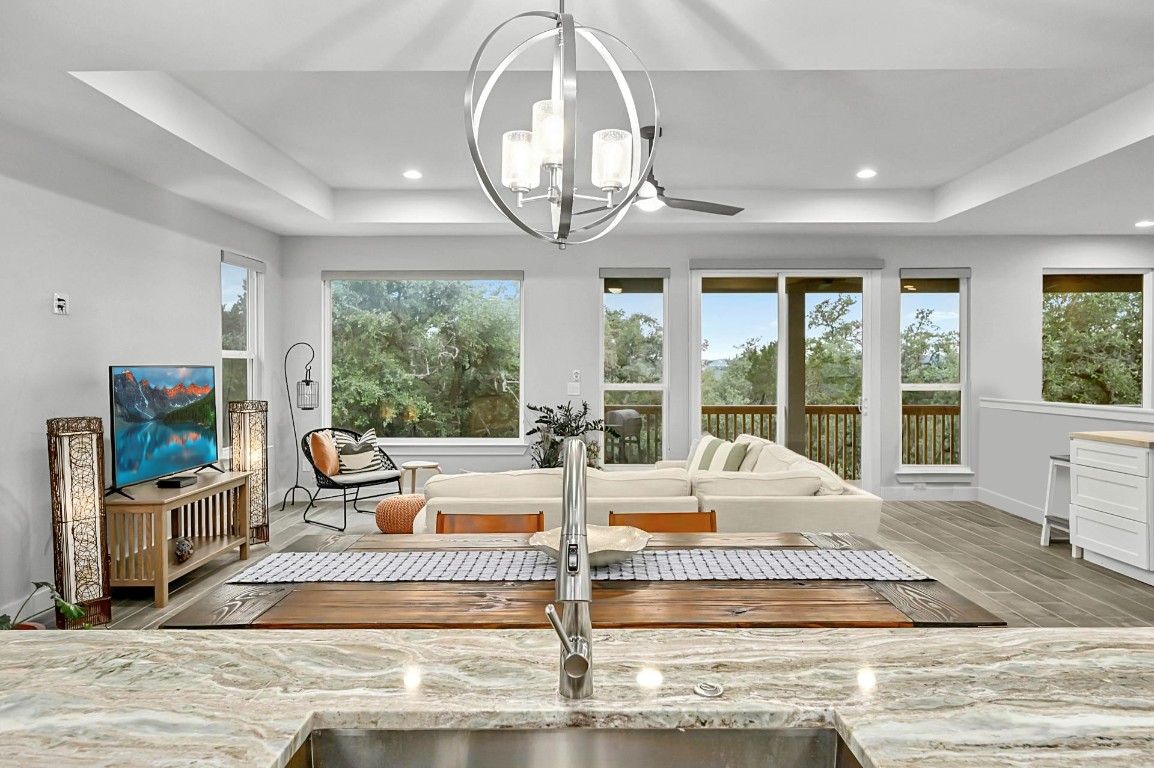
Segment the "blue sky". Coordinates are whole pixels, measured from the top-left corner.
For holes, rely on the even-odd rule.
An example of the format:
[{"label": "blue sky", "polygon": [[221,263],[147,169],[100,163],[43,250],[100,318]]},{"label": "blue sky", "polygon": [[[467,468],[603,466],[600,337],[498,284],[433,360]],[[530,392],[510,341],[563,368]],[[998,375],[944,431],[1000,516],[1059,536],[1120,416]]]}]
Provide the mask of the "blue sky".
[{"label": "blue sky", "polygon": [[223,307],[230,308],[234,305],[244,290],[244,282],[247,277],[247,270],[241,267],[222,263],[222,284],[221,288],[222,292],[221,302]]}]

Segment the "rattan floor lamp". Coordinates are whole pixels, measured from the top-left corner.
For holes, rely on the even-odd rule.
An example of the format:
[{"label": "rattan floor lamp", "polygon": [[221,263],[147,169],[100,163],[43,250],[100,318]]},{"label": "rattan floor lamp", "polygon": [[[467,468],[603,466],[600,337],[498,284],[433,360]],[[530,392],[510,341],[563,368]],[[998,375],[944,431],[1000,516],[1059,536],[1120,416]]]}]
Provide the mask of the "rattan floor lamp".
[{"label": "rattan floor lamp", "polygon": [[84,608],[84,617],[70,620],[57,607],[56,620],[58,628],[69,629],[106,624],[111,621],[110,581],[106,515],[104,503],[104,457],[103,424],[99,417],[49,418],[47,428],[53,528],[53,543],[56,590],[64,600]]},{"label": "rattan floor lamp", "polygon": [[268,501],[267,418],[268,402],[259,400],[229,401],[228,409],[231,443],[231,469],[238,471],[247,471],[251,473],[249,480],[249,516],[250,540],[254,543],[268,543],[270,536]]},{"label": "rattan floor lamp", "polygon": [[293,447],[295,458],[295,466],[294,485],[287,490],[280,509],[284,510],[290,496],[295,506],[295,493],[298,488],[308,495],[311,504],[314,499],[313,493],[307,488],[299,484],[301,448],[296,423],[292,392],[289,383],[288,363],[291,352],[298,346],[308,347],[310,358],[304,368],[304,378],[297,381],[295,407],[304,410],[315,410],[319,405],[319,383],[311,377],[311,367],[315,357],[315,350],[311,344],[302,341],[292,344],[286,352],[284,363],[284,378],[294,438]]}]

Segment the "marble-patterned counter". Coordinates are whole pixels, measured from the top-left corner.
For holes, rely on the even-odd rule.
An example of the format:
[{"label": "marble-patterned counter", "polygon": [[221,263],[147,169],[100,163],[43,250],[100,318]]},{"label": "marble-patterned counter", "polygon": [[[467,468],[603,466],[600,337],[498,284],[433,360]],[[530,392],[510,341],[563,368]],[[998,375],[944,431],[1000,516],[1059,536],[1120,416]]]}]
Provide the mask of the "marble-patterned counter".
[{"label": "marble-patterned counter", "polygon": [[[594,632],[595,697],[572,703],[556,697],[557,641],[550,631],[151,631],[8,632],[0,636],[0,767],[38,765],[134,768],[282,766],[315,727],[440,728],[652,727],[657,728],[834,726],[866,766],[1129,766],[1154,767],[1154,629],[848,630],[643,630]],[[720,699],[701,699],[690,691],[697,682],[721,683],[727,691]]]}]

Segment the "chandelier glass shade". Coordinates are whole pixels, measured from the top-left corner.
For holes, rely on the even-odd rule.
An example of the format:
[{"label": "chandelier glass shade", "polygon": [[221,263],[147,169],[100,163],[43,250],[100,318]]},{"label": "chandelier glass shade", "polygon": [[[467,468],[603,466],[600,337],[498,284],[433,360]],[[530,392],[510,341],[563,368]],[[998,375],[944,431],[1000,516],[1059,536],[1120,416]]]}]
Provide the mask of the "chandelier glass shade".
[{"label": "chandelier glass shade", "polygon": [[[643,153],[638,105],[622,69],[605,43],[628,52],[644,79],[648,93],[644,105],[651,106],[653,125],[659,125],[658,109],[649,73],[629,47],[612,34],[576,23],[561,3],[561,12],[536,11],[519,14],[497,26],[483,42],[471,65],[465,97],[468,148],[482,189],[492,204],[521,230],[538,239],[565,248],[566,244],[590,242],[607,234],[624,218],[650,170],[657,145],[656,137],[647,156]],[[531,130],[510,130],[501,135],[500,185],[496,184],[480,152],[482,121],[486,105],[500,77],[529,49],[543,45],[552,45],[551,83],[534,101],[525,104]],[[579,145],[575,131],[580,77],[577,66],[578,40],[609,71],[628,116],[628,128],[606,128],[595,132]],[[482,85],[479,81],[484,55],[496,36],[511,22],[525,20],[544,20],[550,27],[525,39],[496,64]],[[532,202],[548,206],[550,227],[533,227],[519,212]],[[588,158],[591,184],[601,195],[583,194],[576,188],[578,154]],[[541,194],[529,194],[545,185]]]}]

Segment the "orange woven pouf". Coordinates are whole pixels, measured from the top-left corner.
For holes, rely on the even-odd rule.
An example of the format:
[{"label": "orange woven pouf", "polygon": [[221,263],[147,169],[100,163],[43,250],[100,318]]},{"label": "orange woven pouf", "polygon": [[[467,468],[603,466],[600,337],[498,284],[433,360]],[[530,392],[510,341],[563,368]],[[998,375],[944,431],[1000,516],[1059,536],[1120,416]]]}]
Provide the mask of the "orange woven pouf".
[{"label": "orange woven pouf", "polygon": [[423,494],[403,494],[387,497],[380,501],[376,507],[375,516],[377,526],[382,533],[395,534],[412,534],[413,521],[416,516],[425,505],[425,498]]}]

